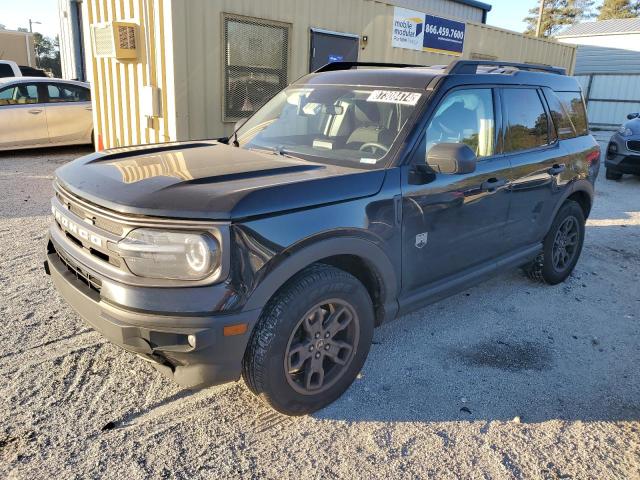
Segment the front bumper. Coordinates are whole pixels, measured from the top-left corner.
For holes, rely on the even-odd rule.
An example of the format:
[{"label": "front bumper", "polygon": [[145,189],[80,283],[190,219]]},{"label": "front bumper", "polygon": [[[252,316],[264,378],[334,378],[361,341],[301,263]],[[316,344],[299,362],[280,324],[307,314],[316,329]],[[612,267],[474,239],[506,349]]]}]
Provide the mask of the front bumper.
[{"label": "front bumper", "polygon": [[[619,173],[633,174],[640,175],[640,151],[630,150],[627,146],[627,139],[618,138],[615,134],[612,138],[608,147],[605,162],[605,167]],[[611,145],[613,144],[616,147],[616,151],[612,151]]]},{"label": "front bumper", "polygon": [[[185,314],[171,314],[128,309],[104,299],[99,292],[100,282],[50,239],[45,266],[59,292],[83,320],[113,343],[148,360],[162,373],[183,387],[204,387],[238,380],[241,373],[241,363],[250,333],[260,314],[260,309],[230,314],[217,315]],[[247,324],[246,332],[240,335],[224,336],[224,326]],[[187,305],[175,305],[175,312],[189,310]],[[158,288],[158,295],[165,295],[162,288]]]}]

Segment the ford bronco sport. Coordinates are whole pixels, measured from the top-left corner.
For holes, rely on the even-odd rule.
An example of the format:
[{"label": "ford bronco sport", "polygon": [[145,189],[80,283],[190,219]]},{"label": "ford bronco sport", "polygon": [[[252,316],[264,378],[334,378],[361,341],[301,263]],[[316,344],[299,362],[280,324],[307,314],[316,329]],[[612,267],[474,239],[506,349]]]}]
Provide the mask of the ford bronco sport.
[{"label": "ford bronco sport", "polygon": [[351,384],[366,360],[375,326],[465,288],[507,268],[523,267],[533,278],[551,284],[562,282],[572,271],[580,255],[599,165],[599,146],[590,135],[579,85],[561,69],[537,65],[459,60],[447,66],[422,67],[356,63],[332,63],[300,79],[270,100],[229,138],[114,149],[85,156],[56,170],[46,267],[60,293],[82,318],[114,343],[150,361],[160,371],[184,386],[199,387],[244,379],[250,390],[280,412],[293,415],[311,413],[338,398]]}]

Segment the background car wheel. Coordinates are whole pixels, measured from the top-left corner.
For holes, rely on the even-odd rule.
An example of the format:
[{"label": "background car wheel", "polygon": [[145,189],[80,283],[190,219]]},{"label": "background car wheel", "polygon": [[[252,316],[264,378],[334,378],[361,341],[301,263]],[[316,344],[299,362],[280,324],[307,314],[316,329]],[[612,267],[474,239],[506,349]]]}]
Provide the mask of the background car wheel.
[{"label": "background car wheel", "polygon": [[577,202],[569,200],[563,204],[543,242],[543,251],[532,263],[525,267],[525,271],[531,279],[553,285],[564,281],[572,272],[578,260],[583,246],[585,226],[585,218],[581,207]]},{"label": "background car wheel", "polygon": [[622,174],[614,171],[609,168],[606,168],[605,177],[610,180],[619,180],[622,178]]},{"label": "background car wheel", "polygon": [[243,359],[243,377],[249,389],[277,411],[290,415],[301,415],[311,413],[333,402],[348,388],[362,367],[368,354],[373,334],[374,322],[373,306],[367,290],[356,278],[344,271],[328,266],[317,264],[296,275],[270,300],[253,332]]}]

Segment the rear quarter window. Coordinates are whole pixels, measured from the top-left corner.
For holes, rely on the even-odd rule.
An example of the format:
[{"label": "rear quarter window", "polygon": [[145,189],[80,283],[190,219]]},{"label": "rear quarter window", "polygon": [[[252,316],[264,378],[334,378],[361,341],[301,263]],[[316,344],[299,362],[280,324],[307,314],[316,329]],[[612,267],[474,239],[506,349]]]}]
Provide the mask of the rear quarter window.
[{"label": "rear quarter window", "polygon": [[574,138],[577,136],[575,128],[568,112],[562,104],[554,91],[548,88],[544,88],[544,93],[555,128],[559,139],[565,139]]},{"label": "rear quarter window", "polygon": [[588,135],[588,124],[584,101],[580,92],[555,92],[571,121],[575,130],[577,136]]}]

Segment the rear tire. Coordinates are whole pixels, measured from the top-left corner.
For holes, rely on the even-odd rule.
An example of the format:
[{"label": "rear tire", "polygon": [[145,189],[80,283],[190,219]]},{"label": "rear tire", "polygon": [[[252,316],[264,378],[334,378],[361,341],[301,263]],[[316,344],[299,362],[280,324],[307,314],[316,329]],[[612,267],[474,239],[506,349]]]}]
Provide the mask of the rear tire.
[{"label": "rear tire", "polygon": [[606,179],[613,180],[619,180],[622,178],[622,174],[613,170],[609,168],[606,168],[605,175]]},{"label": "rear tire", "polygon": [[288,415],[304,415],[315,411],[333,402],[349,387],[364,364],[370,348],[374,326],[374,314],[371,299],[365,287],[352,275],[336,268],[317,263],[294,276],[267,304],[253,332],[243,359],[243,378],[249,389],[274,409]]},{"label": "rear tire", "polygon": [[563,282],[572,272],[579,258],[584,241],[585,223],[584,211],[576,201],[568,200],[562,206],[556,216],[552,225],[543,242],[543,251],[536,259],[523,269],[532,280],[554,285]]}]

